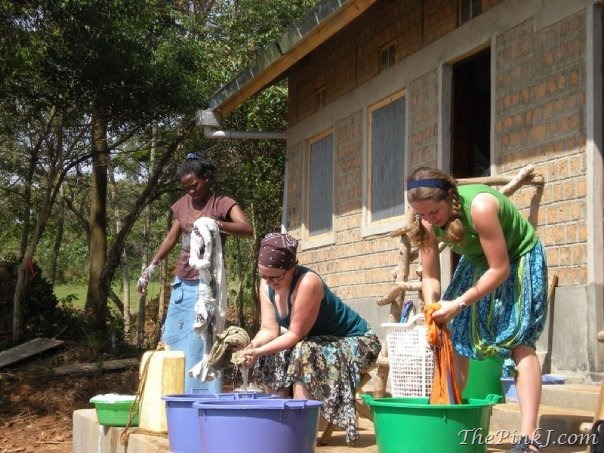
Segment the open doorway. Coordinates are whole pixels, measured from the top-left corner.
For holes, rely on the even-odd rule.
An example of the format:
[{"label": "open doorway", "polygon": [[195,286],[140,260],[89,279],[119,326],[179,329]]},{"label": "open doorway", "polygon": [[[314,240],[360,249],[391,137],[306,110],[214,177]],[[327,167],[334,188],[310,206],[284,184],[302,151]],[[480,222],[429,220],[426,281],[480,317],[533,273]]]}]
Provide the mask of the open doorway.
[{"label": "open doorway", "polygon": [[491,100],[490,48],[482,52],[455,64],[452,73],[452,101],[450,170],[452,175],[457,178],[484,176],[490,175],[490,148]]},{"label": "open doorway", "polygon": [[[455,64],[452,69],[452,101],[450,171],[455,178],[462,178],[482,176],[489,176],[491,162],[490,155],[491,95],[490,48]],[[451,274],[459,261],[459,255],[451,252]]]}]

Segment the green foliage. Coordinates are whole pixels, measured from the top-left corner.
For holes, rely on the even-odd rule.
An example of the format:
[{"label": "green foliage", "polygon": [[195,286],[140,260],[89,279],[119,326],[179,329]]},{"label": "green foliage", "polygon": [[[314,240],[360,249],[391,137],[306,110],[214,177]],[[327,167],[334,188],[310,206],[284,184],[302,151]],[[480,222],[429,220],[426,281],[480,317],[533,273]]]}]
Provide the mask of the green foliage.
[{"label": "green foliage", "polygon": [[[136,204],[152,171],[152,147],[157,158],[168,151],[183,124],[200,108],[206,108],[211,94],[253,60],[257,51],[275,40],[288,27],[315,5],[317,0],[276,0],[259,5],[256,0],[225,0],[190,2],[155,0],[38,0],[14,2],[0,2],[0,72],[0,156],[4,171],[0,176],[0,226],[0,247],[5,255],[20,256],[22,233],[28,242],[46,203],[54,203],[48,190],[61,186],[61,193],[41,234],[34,258],[48,276],[56,257],[59,282],[86,282],[89,277],[88,224],[91,103],[98,102],[106,109],[110,157],[116,177],[115,197],[109,197],[107,232],[111,246],[118,242],[118,224],[146,203],[150,203],[151,237],[145,238],[142,218],[135,222],[125,241],[125,258],[118,266],[127,266],[134,279],[139,275],[145,245],[156,251],[168,228],[169,205],[183,193],[175,176],[175,167],[187,149],[204,150],[217,164],[221,175],[215,186],[216,192],[227,194],[239,201],[255,228],[255,239],[227,240],[226,257],[232,295],[247,307],[252,304],[256,241],[261,234],[280,228],[286,143],[279,141],[226,140],[209,142],[198,129],[183,141],[176,156],[166,164],[161,176],[143,203]],[[287,126],[287,87],[282,83],[255,96],[226,118],[224,128],[242,130],[285,130]],[[71,307],[68,298],[49,306]],[[118,328],[111,315],[107,322],[109,331]],[[57,237],[62,247],[55,257],[53,249]],[[168,259],[173,262],[177,250]]]},{"label": "green foliage", "polygon": [[[59,301],[54,294],[51,286],[43,276],[41,268],[34,263],[29,271],[34,273],[30,280],[28,290],[23,298],[21,307],[23,331],[22,339],[27,340],[39,337],[53,337],[60,334],[70,338],[78,339],[83,336],[81,313],[74,309],[69,300]],[[9,331],[12,314],[12,297],[17,278],[17,261],[0,263],[0,286],[2,290],[0,294],[0,307],[3,307],[1,320],[3,333]],[[0,342],[4,347],[9,343],[9,337],[5,336]]]}]

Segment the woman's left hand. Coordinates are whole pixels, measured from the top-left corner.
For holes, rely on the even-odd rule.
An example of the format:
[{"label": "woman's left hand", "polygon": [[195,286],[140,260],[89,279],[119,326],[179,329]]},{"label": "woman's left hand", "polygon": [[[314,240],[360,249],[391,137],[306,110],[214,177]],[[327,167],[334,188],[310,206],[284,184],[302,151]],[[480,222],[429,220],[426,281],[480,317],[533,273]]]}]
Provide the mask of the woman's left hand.
[{"label": "woman's left hand", "polygon": [[460,309],[459,304],[455,301],[440,300],[438,303],[440,304],[440,308],[433,312],[432,316],[434,320],[437,324],[444,324],[448,322],[455,316],[459,313]]}]

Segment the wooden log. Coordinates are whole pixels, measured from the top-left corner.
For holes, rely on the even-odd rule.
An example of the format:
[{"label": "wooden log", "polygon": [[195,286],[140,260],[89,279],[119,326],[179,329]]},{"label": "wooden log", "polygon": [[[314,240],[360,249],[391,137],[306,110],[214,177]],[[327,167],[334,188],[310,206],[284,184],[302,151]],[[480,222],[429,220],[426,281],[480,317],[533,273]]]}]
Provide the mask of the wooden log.
[{"label": "wooden log", "polygon": [[402,222],[402,227],[398,229],[391,232],[390,235],[392,237],[401,236],[405,235],[410,228],[414,221],[415,216],[415,212],[413,208],[409,208],[405,213]]},{"label": "wooden log", "polygon": [[89,363],[81,363],[52,368],[55,375],[61,375],[82,374],[91,373],[99,371],[106,371],[119,370],[131,367],[138,366],[140,360],[137,358],[131,358],[127,359],[120,359]]},{"label": "wooden log", "polygon": [[501,190],[504,194],[512,193],[524,184],[538,186],[544,185],[544,180],[541,175],[533,173],[534,169],[534,165],[528,165],[519,170],[519,172],[514,176],[498,175],[482,177],[462,178],[457,179],[458,185],[477,184],[483,184],[491,186],[506,186],[505,191]]},{"label": "wooden log", "polygon": [[[395,282],[393,286],[390,290],[388,294],[377,301],[378,306],[382,306],[387,305],[395,301],[396,297],[400,295],[403,291],[417,291],[421,290],[421,282],[417,281],[407,281],[405,282]],[[398,322],[397,318],[394,322]]]},{"label": "wooden log", "polygon": [[374,389],[373,394],[374,398],[382,398],[386,396],[386,385],[388,377],[389,371],[389,366],[382,365],[378,365],[378,369],[373,381],[374,385]]},{"label": "wooden log", "polygon": [[554,301],[555,294],[555,290],[557,286],[558,281],[558,277],[555,273],[551,278],[548,289],[547,299],[548,305],[551,305]]},{"label": "wooden log", "polygon": [[378,358],[377,362],[376,360],[376,365],[384,367],[389,367],[389,361],[387,356],[380,355]]}]

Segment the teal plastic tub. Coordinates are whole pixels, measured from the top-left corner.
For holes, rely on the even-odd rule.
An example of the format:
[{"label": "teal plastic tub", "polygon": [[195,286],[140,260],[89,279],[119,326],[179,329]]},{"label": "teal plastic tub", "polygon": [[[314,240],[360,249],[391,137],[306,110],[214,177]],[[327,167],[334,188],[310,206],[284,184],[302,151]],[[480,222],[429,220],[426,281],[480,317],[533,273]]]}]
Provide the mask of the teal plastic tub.
[{"label": "teal plastic tub", "polygon": [[378,453],[416,453],[435,452],[458,453],[487,453],[487,437],[489,430],[492,406],[502,400],[501,395],[489,395],[484,399],[467,399],[461,404],[429,404],[429,398],[382,398],[374,399],[370,394],[360,395],[371,409],[373,417]]}]

